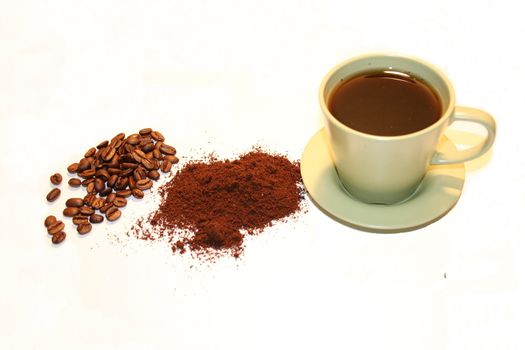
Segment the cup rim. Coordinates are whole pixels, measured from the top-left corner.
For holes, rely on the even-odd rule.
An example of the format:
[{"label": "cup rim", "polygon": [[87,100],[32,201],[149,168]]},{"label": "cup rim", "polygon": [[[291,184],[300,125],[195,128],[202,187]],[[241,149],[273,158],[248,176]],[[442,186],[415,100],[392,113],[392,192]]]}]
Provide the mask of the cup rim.
[{"label": "cup rim", "polygon": [[[450,81],[442,71],[434,65],[416,56],[392,53],[385,53],[378,52],[374,53],[368,53],[354,56],[339,63],[329,70],[322,80],[319,90],[319,101],[323,114],[336,126],[344,131],[349,131],[363,137],[376,140],[399,140],[411,138],[424,134],[436,128],[441,127],[449,118],[446,116],[451,116],[455,107],[455,91]],[[449,102],[445,109],[441,114],[440,118],[434,123],[423,129],[407,134],[391,136],[384,136],[365,133],[349,127],[341,122],[329,111],[324,95],[324,91],[329,80],[339,69],[353,62],[369,58],[376,58],[379,57],[386,57],[399,58],[413,61],[429,68],[444,82],[449,94]]]}]

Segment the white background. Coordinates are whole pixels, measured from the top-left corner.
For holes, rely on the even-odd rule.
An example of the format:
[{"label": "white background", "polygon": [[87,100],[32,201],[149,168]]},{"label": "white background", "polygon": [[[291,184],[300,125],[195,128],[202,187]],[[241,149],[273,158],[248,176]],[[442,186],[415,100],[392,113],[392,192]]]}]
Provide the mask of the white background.
[{"label": "white background", "polygon": [[[525,7],[521,1],[229,1],[54,1],[0,0],[0,349],[315,349],[523,349],[524,303],[525,163],[523,137]],[[298,160],[307,141],[321,125],[316,89],[327,70],[344,58],[370,51],[393,51],[420,56],[442,68],[455,85],[458,103],[485,109],[494,115],[499,126],[494,151],[479,160],[468,164],[464,192],[457,206],[443,219],[423,229],[399,235],[378,235],[358,231],[334,222],[309,204],[309,212],[291,223],[282,224],[249,241],[241,260],[227,259],[206,267],[188,257],[173,256],[165,244],[148,245],[125,238],[135,219],[154,206],[154,198],[147,204],[132,201],[117,224],[97,226],[90,235],[80,238],[67,222],[68,239],[59,247],[52,246],[42,223],[48,213],[60,214],[64,200],[75,193],[66,187],[59,201],[49,206],[44,198],[50,187],[49,176],[77,160],[89,147],[122,131],[130,133],[147,126],[161,130],[183,159],[214,149],[221,157],[247,150],[256,142]]]}]

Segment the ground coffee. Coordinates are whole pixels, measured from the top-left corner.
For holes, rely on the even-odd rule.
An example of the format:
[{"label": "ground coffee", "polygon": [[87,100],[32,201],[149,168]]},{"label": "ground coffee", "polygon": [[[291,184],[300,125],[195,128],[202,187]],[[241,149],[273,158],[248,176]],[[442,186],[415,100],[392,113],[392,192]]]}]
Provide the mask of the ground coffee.
[{"label": "ground coffee", "polygon": [[[211,260],[226,253],[238,258],[243,251],[244,235],[260,233],[266,227],[301,210],[301,205],[305,192],[302,184],[298,162],[292,162],[282,155],[270,154],[260,149],[256,149],[233,160],[209,159],[205,161],[195,161],[187,164],[166,184],[160,190],[163,199],[158,209],[146,220],[141,221],[135,226],[134,233],[138,238],[149,239],[168,238],[174,253],[183,253],[188,250],[198,257]],[[151,223],[152,229],[145,229],[147,220]]]}]

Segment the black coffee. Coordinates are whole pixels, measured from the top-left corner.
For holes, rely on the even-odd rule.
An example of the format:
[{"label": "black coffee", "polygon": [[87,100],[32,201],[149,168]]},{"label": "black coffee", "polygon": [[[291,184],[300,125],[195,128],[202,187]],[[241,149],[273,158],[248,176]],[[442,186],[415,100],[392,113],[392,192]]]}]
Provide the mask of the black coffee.
[{"label": "black coffee", "polygon": [[419,80],[405,73],[389,71],[376,71],[367,73],[348,79],[335,88],[328,100],[328,107],[333,116],[349,127],[358,131],[379,136],[394,136],[403,135],[415,132],[430,126],[440,118],[442,111],[441,103],[436,93],[428,86]]}]

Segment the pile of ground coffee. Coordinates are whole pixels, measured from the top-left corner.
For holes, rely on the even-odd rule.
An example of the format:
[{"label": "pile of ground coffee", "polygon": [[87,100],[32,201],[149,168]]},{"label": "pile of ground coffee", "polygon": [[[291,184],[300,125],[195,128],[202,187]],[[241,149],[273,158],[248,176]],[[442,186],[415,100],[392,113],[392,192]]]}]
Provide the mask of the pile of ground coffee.
[{"label": "pile of ground coffee", "polygon": [[[219,160],[214,158],[203,161],[194,161],[187,164],[166,184],[159,190],[163,198],[158,209],[148,218],[135,226],[134,232],[137,237],[143,239],[168,239],[174,253],[183,253],[188,250],[194,255],[208,260],[226,254],[238,257],[243,251],[244,235],[260,233],[265,228],[280,220],[300,211],[305,192],[302,184],[298,162],[292,162],[284,156],[268,153],[260,149],[255,149],[234,160]],[[151,229],[145,229],[144,221],[152,225]]]}]

